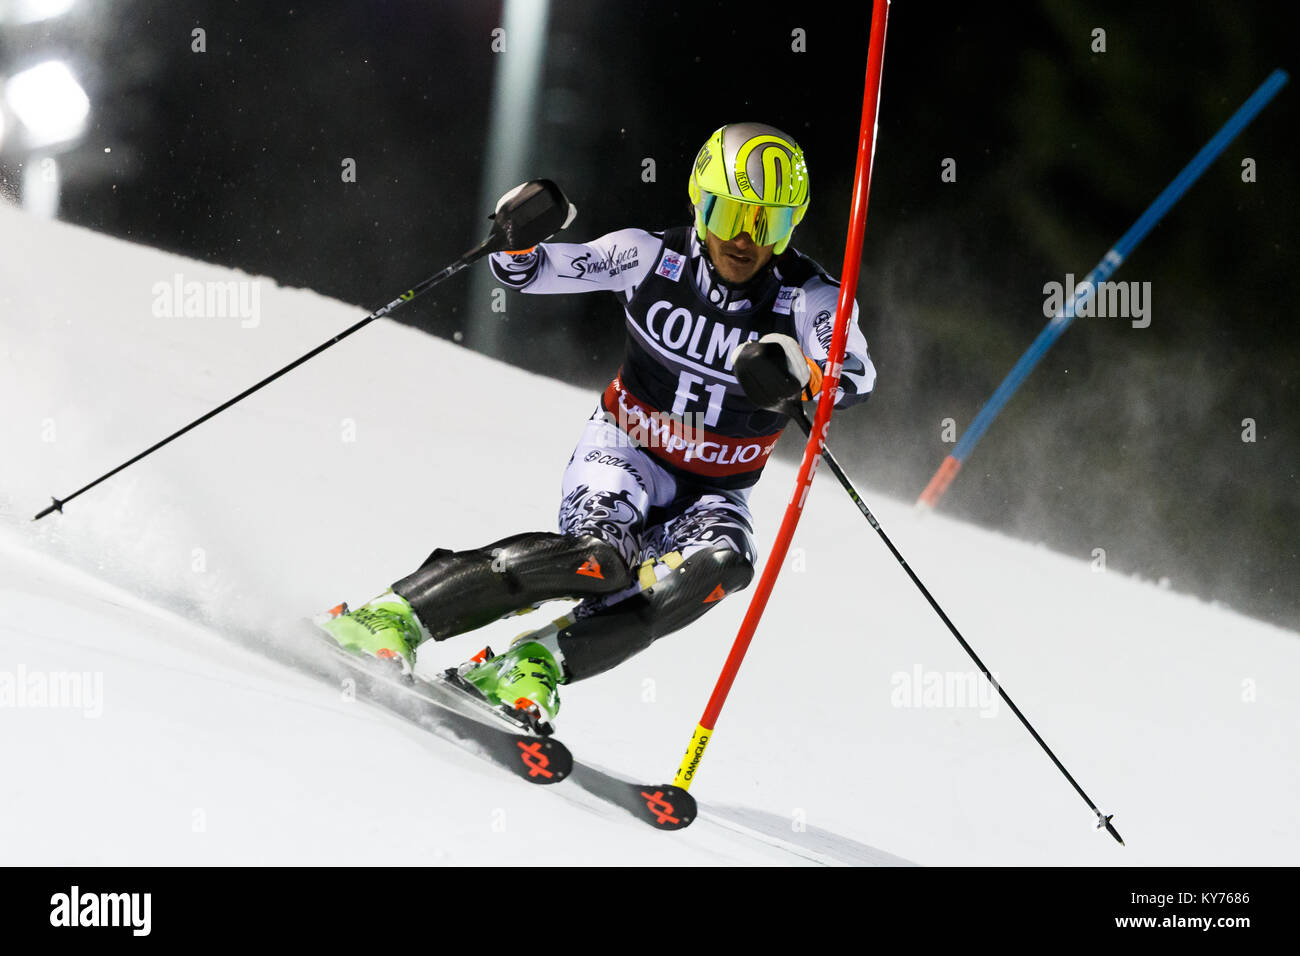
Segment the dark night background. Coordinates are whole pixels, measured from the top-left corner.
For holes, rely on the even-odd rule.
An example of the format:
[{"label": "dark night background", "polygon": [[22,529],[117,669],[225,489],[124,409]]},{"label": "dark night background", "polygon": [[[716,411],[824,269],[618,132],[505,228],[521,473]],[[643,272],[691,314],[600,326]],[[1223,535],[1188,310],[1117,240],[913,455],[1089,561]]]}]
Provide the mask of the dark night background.
[{"label": "dark night background", "polygon": [[[947,453],[940,422],[951,416],[961,432],[1043,325],[1043,283],[1085,274],[1274,67],[1292,68],[1284,5],[1063,1],[1032,5],[937,5],[898,0],[891,11],[873,186],[858,301],[880,379],[871,402],[835,420],[831,447],[865,486],[912,500]],[[86,138],[64,156],[60,219],[358,303],[358,317],[451,261],[483,236],[492,197],[515,182],[484,183],[494,79],[502,62],[525,45],[507,32],[505,53],[490,50],[503,4],[465,1],[122,0],[82,5],[59,19],[0,28],[0,67],[6,75],[53,49],[72,63],[93,104]],[[941,505],[946,512],[1086,559],[1103,547],[1111,571],[1138,575],[1297,628],[1300,323],[1294,320],[1297,88],[1294,78],[1113,276],[1152,284],[1151,327],[1134,330],[1126,319],[1080,318],[1045,358],[980,444]],[[697,147],[722,123],[754,118],[783,128],[800,140],[810,164],[813,204],[793,243],[838,275],[843,256],[869,26],[867,6],[556,0],[550,8],[534,135],[510,144],[516,165],[561,183],[582,212],[565,238],[584,240],[627,225],[655,228],[687,221],[686,178]],[[492,312],[483,287],[463,274],[399,313],[401,321],[594,390],[616,369],[623,332],[612,297],[511,297],[506,314]],[[10,149],[0,154],[5,190],[15,195],[25,157]],[[943,158],[957,160],[957,182],[940,182]],[[1257,160],[1258,182],[1242,182],[1242,158]],[[190,52],[193,28],[206,29],[207,52]],[[1106,29],[1106,53],[1090,52],[1093,28]],[[357,182],[340,181],[343,158],[356,159]],[[1256,443],[1241,441],[1243,418],[1259,423]],[[806,30],[806,52],[791,51],[794,29]],[[655,181],[641,178],[645,158],[655,160]]]}]

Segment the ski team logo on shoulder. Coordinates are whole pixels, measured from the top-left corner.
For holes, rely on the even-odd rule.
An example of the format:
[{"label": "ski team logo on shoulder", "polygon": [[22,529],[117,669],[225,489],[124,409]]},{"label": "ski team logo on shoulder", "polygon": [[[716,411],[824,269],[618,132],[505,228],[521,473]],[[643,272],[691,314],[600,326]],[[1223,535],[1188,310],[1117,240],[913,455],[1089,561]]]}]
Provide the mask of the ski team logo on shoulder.
[{"label": "ski team logo on shoulder", "polygon": [[662,276],[674,282],[679,280],[682,270],[685,257],[681,254],[666,250],[656,271],[657,275]]}]

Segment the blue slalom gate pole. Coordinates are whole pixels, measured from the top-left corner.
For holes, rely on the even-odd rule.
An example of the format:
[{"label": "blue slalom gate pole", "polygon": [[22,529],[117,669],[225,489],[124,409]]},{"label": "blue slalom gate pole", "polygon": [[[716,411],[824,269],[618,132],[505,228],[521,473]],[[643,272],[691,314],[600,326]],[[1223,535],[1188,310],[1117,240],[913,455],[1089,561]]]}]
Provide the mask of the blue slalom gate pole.
[{"label": "blue slalom gate pole", "polygon": [[1071,299],[1062,306],[1018,361],[955,445],[918,499],[918,505],[935,506],[987,429],[1042,357],[1069,326],[1079,310],[1094,294],[1097,284],[1107,280],[1171,208],[1176,204],[1210,164],[1216,160],[1236,136],[1257,116],[1289,79],[1288,74],[1280,68],[1275,70],[1159,195],[1101,260],[1075,287]]}]

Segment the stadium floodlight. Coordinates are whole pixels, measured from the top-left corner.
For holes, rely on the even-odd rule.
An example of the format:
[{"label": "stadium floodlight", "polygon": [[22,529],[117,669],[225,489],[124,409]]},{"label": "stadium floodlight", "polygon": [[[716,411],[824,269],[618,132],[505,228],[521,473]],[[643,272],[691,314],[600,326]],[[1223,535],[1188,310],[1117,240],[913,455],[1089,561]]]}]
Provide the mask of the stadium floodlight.
[{"label": "stadium floodlight", "polygon": [[75,139],[83,133],[90,106],[89,98],[66,63],[60,60],[49,60],[13,75],[5,84],[5,98],[14,116],[25,129],[27,147],[38,149]]}]

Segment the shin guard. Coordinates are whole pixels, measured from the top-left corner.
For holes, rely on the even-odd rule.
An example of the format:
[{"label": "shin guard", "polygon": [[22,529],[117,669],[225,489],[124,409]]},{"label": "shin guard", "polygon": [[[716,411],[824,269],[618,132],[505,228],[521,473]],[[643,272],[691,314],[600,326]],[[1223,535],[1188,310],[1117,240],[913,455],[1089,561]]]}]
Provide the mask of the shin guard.
[{"label": "shin guard", "polygon": [[568,683],[584,679],[607,670],[649,647],[654,641],[695,621],[729,593],[742,589],[750,583],[754,572],[753,566],[745,556],[724,545],[695,553],[670,574],[650,587],[575,623],[560,631],[556,640],[563,659]]},{"label": "shin guard", "polygon": [[417,570],[392,585],[392,590],[408,602],[433,640],[441,640],[485,625],[508,614],[547,600],[599,596],[625,589],[633,580],[622,557],[614,547],[595,536],[532,532],[516,535],[479,549],[456,552],[438,549]]}]

